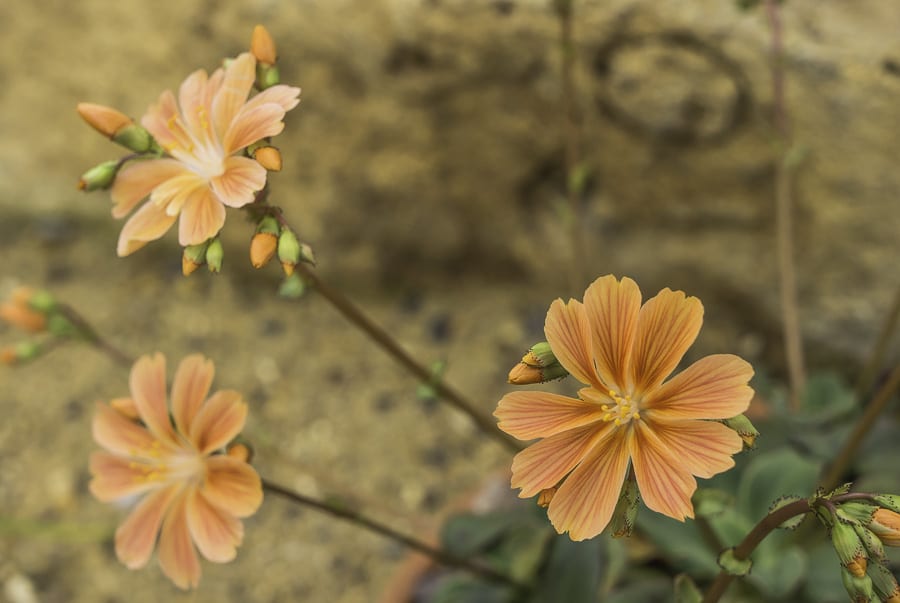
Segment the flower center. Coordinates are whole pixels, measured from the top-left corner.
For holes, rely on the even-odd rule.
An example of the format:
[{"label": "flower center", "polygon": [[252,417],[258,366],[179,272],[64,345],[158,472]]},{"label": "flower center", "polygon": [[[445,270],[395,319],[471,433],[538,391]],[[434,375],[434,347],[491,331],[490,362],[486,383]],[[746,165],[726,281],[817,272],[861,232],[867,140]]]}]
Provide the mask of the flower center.
[{"label": "flower center", "polygon": [[224,154],[215,141],[211,128],[204,109],[201,107],[197,109],[197,123],[199,130],[193,131],[177,114],[170,117],[165,125],[175,140],[165,146],[166,151],[173,157],[184,163],[190,169],[207,180],[220,176],[224,171]]},{"label": "flower center", "polygon": [[601,404],[601,408],[605,413],[602,418],[604,422],[612,422],[617,426],[629,423],[632,420],[640,420],[639,407],[638,402],[632,399],[631,394],[622,395],[614,390],[609,390],[607,393],[612,403]]},{"label": "flower center", "polygon": [[196,451],[189,448],[184,448],[172,453],[164,453],[160,441],[154,441],[149,450],[142,450],[134,455],[138,457],[143,457],[143,462],[131,461],[128,467],[139,472],[133,477],[137,482],[174,482],[195,483],[200,481],[204,478],[206,470],[205,457]]}]

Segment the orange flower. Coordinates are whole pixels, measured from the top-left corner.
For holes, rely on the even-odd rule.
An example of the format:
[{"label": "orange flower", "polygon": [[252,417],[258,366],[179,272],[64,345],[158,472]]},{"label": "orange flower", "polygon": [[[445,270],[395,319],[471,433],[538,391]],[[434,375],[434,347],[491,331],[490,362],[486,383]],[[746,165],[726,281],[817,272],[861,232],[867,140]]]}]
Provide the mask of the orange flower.
[{"label": "orange flower", "polygon": [[119,237],[117,254],[124,257],[165,234],[179,216],[179,241],[182,246],[200,244],[218,233],[225,221],[225,206],[238,208],[250,203],[266,183],[266,169],[254,160],[238,154],[244,148],[264,138],[279,134],[284,128],[283,119],[286,112],[298,104],[299,88],[280,85],[273,86],[247,100],[255,79],[256,59],[249,53],[244,53],[210,76],[203,70],[194,71],[181,85],[177,102],[174,94],[168,90],[161,95],[157,104],[151,106],[141,122],[167,152],[168,157],[131,162],[119,172],[111,191],[114,217],[121,218],[130,213],[139,202],[149,195],[149,200],[126,223]]},{"label": "orange flower", "polygon": [[598,279],[585,291],[584,302],[555,300],[546,317],[545,336],[562,367],[587,386],[579,391],[579,399],[537,391],[513,392],[503,396],[495,413],[501,429],[522,440],[544,438],[514,457],[512,485],[523,499],[558,486],[548,508],[548,516],[559,533],[568,531],[573,541],[597,536],[609,523],[629,467],[633,470],[643,501],[650,509],[682,521],[693,516],[691,497],[697,486],[694,476],[708,478],[735,465],[731,456],[742,449],[741,436],[715,420],[739,415],[747,408],[754,391],[747,385],[754,371],[747,362],[733,355],[709,355],[665,382],[697,335],[702,323],[703,307],[698,299],[665,289],[641,306],[641,292],[634,281],[609,275]]},{"label": "orange flower", "polygon": [[[218,391],[207,399],[214,372],[213,364],[199,355],[188,356],[178,366],[171,392],[171,419],[167,402],[164,355],[158,354],[140,358],[132,369],[130,377],[131,399],[116,399],[114,405],[98,404],[93,423],[93,438],[106,450],[93,453],[90,460],[91,481],[90,490],[95,497],[105,503],[141,494],[142,499],[115,533],[115,549],[119,560],[131,569],[141,568],[149,561],[159,533],[158,558],[163,571],[177,586],[184,589],[198,585],[201,571],[194,545],[206,559],[220,564],[232,560],[243,537],[243,526],[240,519],[255,513],[262,501],[261,480],[253,468],[241,459],[224,454],[224,448],[243,428],[248,410],[239,393],[229,390]],[[131,419],[136,414],[141,422]]]}]

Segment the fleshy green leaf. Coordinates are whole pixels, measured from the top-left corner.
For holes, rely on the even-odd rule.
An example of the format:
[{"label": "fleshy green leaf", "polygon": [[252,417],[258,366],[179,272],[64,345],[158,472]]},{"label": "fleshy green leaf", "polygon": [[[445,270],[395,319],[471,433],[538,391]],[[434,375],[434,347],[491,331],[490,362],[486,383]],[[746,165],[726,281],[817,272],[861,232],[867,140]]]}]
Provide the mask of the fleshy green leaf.
[{"label": "fleshy green leaf", "polygon": [[781,600],[786,597],[797,588],[805,580],[808,568],[808,561],[806,553],[798,547],[781,547],[774,551],[768,550],[757,552],[762,554],[753,555],[754,561],[753,570],[748,579],[765,594],[767,600]]},{"label": "fleshy green leaf", "polygon": [[702,595],[699,589],[690,577],[685,574],[679,574],[674,581],[675,603],[701,603]]},{"label": "fleshy green leaf", "polygon": [[528,603],[564,602],[569,603],[597,603],[600,588],[602,543],[600,538],[579,542],[573,542],[566,536],[557,536],[553,538],[552,547],[543,571]]}]

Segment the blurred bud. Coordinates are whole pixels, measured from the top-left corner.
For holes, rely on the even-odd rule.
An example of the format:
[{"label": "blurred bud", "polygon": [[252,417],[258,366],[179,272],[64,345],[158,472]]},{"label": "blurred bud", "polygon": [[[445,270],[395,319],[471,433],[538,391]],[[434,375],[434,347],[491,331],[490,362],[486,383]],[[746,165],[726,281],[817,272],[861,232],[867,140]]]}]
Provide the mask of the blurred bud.
[{"label": "blurred bud", "polygon": [[279,288],[278,294],[282,297],[290,299],[296,299],[302,296],[306,290],[306,284],[300,276],[299,274],[292,274],[284,279]]},{"label": "blurred bud", "polygon": [[313,266],[317,265],[316,264],[315,256],[311,246],[305,243],[300,243],[300,260]]},{"label": "blurred bud", "polygon": [[114,181],[121,163],[117,160],[110,160],[99,164],[85,172],[80,178],[77,187],[80,190],[87,192],[93,191],[99,189],[105,189],[112,185]]},{"label": "blurred bud", "polygon": [[868,572],[870,578],[875,592],[882,602],[895,603],[900,603],[900,587],[891,571],[880,563],[870,564]]},{"label": "blurred bud", "polygon": [[56,313],[48,315],[47,331],[57,337],[70,337],[79,334],[79,329],[74,325],[70,321],[66,316]]},{"label": "blurred bud", "polygon": [[537,505],[543,508],[547,508],[550,504],[557,491],[557,487],[552,487],[543,490],[539,493],[537,501]]},{"label": "blurred bud", "polygon": [[567,376],[568,372],[560,365],[547,342],[542,342],[532,346],[519,363],[512,368],[508,376],[509,383],[519,385],[542,383]]},{"label": "blurred bud", "polygon": [[110,406],[128,419],[136,421],[140,419],[140,416],[135,403],[131,398],[116,398],[109,401]]},{"label": "blurred bud", "polygon": [[889,509],[879,508],[874,512],[872,520],[869,524],[868,527],[880,540],[884,545],[891,546],[900,546],[900,514]]},{"label": "blurred bud", "polygon": [[277,66],[273,65],[268,65],[261,63],[257,63],[256,70],[256,85],[260,90],[264,90],[280,83],[280,74]]},{"label": "blurred bud", "polygon": [[612,517],[612,535],[614,538],[627,537],[631,535],[634,527],[638,511],[639,493],[637,485],[633,477],[626,479],[622,489]]},{"label": "blurred bud", "polygon": [[301,260],[301,251],[300,244],[296,236],[292,230],[288,228],[283,228],[278,240],[277,250],[278,256],[284,271],[287,276],[291,276],[297,263]]},{"label": "blurred bud", "polygon": [[132,119],[116,110],[102,105],[90,103],[79,103],[77,109],[82,118],[95,129],[118,144],[138,153],[147,152],[151,148],[153,141],[152,137],[146,129],[139,125],[134,123]]},{"label": "blurred bud", "polygon": [[888,494],[880,494],[872,497],[875,503],[879,506],[890,510],[896,513],[900,513],[900,497]]},{"label": "blurred bud", "polygon": [[47,319],[46,312],[32,305],[32,300],[39,295],[28,287],[18,287],[11,294],[9,300],[0,305],[0,319],[27,332],[36,333],[45,331],[47,326]]},{"label": "blurred bud", "polygon": [[15,349],[11,347],[0,348],[0,364],[11,366],[15,365],[17,360],[17,355]]},{"label": "blurred bud", "polygon": [[208,269],[213,274],[220,273],[224,257],[224,248],[219,238],[215,237],[208,244],[205,257]]},{"label": "blurred bud", "polygon": [[229,457],[235,458],[244,462],[249,463],[253,456],[253,451],[247,444],[238,442],[231,445],[227,448],[226,453]]},{"label": "blurred bud", "polygon": [[842,564],[853,576],[860,577],[865,575],[867,562],[864,547],[853,526],[835,517],[831,532],[832,543]]},{"label": "blurred bud", "polygon": [[276,253],[278,242],[279,227],[277,222],[272,216],[266,216],[259,222],[255,234],[251,240],[250,249],[250,259],[253,266],[258,269],[266,265]]},{"label": "blurred bud", "polygon": [[191,245],[184,248],[182,260],[182,271],[184,276],[190,275],[206,262],[206,254],[208,243],[205,242],[197,245]]},{"label": "blurred bud", "polygon": [[45,351],[39,343],[32,341],[26,341],[17,344],[12,347],[7,347],[0,351],[0,362],[8,366],[12,366],[33,360],[40,356]]},{"label": "blurred bud", "polygon": [[843,583],[853,603],[869,603],[874,595],[872,579],[864,573],[860,576],[855,575],[845,568],[842,568],[841,575]]},{"label": "blurred bud", "polygon": [[745,450],[751,449],[755,448],[755,443],[756,439],[759,435],[758,431],[744,414],[731,418],[720,421],[734,431],[741,437]]},{"label": "blurred bud", "polygon": [[282,158],[279,150],[273,146],[260,146],[253,151],[253,158],[268,171],[281,171],[282,167]]},{"label": "blurred bud", "polygon": [[270,34],[263,25],[256,25],[252,33],[251,44],[250,48],[251,52],[258,62],[272,65],[276,63],[277,57],[275,44]]}]

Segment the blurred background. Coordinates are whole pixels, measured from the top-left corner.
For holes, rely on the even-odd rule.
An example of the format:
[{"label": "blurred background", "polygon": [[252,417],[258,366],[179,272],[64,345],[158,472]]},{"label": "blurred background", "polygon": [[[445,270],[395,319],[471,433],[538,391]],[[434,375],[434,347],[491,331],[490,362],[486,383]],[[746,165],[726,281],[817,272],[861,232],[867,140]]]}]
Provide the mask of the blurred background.
[{"label": "blurred background", "polygon": [[[760,375],[783,380],[773,196],[774,165],[781,152],[771,122],[770,33],[763,13],[728,1],[574,0],[574,120],[567,121],[562,91],[560,25],[550,0],[195,0],[172,3],[41,0],[0,6],[0,296],[21,284],[48,288],[131,354],[165,352],[171,375],[180,356],[201,351],[217,364],[216,388],[240,389],[252,407],[247,429],[261,474],[308,494],[347,498],[403,532],[428,535],[440,517],[509,466],[509,454],[450,408],[416,396],[417,383],[313,294],[294,302],[275,297],[280,277],[274,265],[257,273],[246,258],[253,227],[234,211],[224,229],[225,269],[216,277],[203,272],[183,278],[175,233],[123,260],[114,255],[120,223],[111,218],[108,192],[80,193],[74,185],[86,168],[124,153],[84,124],[74,110],[79,100],[107,104],[138,118],[166,87],[175,89],[186,75],[246,50],[254,24],[265,24],[278,44],[282,82],[303,87],[302,101],[275,142],[284,155],[284,172],[270,176],[272,198],[316,252],[321,277],[344,291],[424,362],[447,360],[447,378],[489,413],[506,390],[506,372],[542,334],[544,313],[554,297],[579,297],[591,279],[609,273],[634,277],[647,298],[666,285],[703,299],[706,324],[687,361],[715,352],[736,352],[754,363]],[[247,525],[237,562],[222,566],[204,562],[200,589],[183,595],[154,567],[132,573],[115,560],[111,536],[124,511],[96,502],[87,492],[92,404],[127,393],[127,372],[95,351],[70,345],[22,368],[0,367],[0,596],[9,601],[375,601],[392,582],[406,551],[388,541],[270,497]],[[801,324],[809,365],[854,373],[867,354],[899,283],[900,13],[892,2],[791,0],[783,6],[787,104],[802,159],[795,170],[795,239]],[[566,123],[575,125],[583,185],[578,202],[584,244],[572,241],[572,207],[566,203]],[[0,344],[11,345],[22,336],[2,324]]]}]

